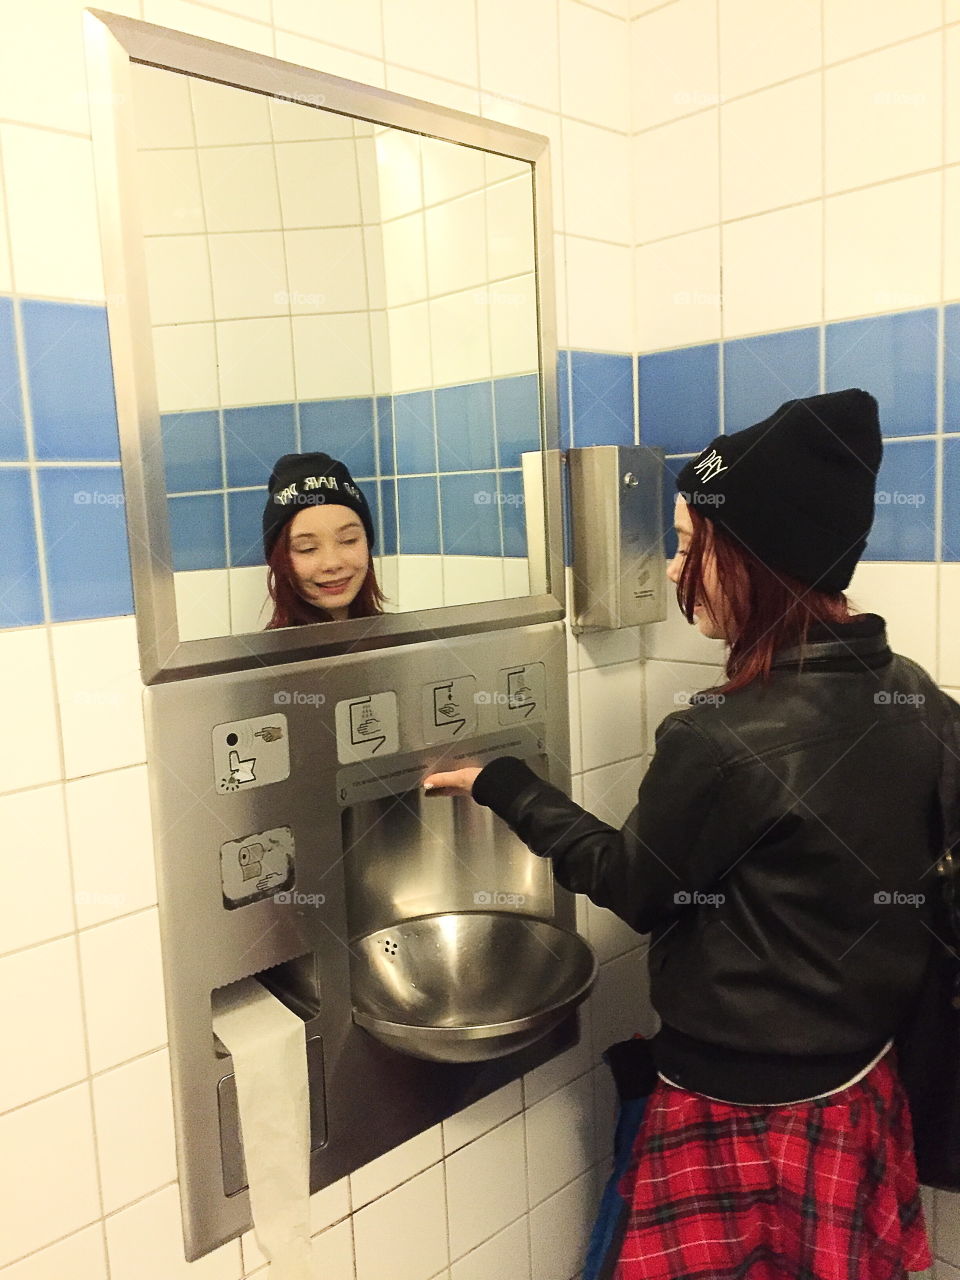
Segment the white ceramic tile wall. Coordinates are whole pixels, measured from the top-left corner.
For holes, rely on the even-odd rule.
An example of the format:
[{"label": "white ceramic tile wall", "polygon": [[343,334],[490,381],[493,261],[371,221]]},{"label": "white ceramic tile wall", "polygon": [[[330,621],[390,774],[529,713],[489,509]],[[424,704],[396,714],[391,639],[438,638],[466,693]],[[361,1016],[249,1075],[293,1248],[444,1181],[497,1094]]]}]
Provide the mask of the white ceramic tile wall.
[{"label": "white ceramic tile wall", "polygon": [[485,1280],[497,1276],[510,1276],[512,1280],[530,1280],[528,1225],[522,1218],[475,1250],[467,1254],[453,1265],[450,1272],[451,1280]]},{"label": "white ceramic tile wall", "polygon": [[[813,199],[822,195],[822,77],[819,71],[726,103],[720,110],[720,146],[723,158],[721,204],[723,217],[730,220]],[[690,121],[712,119],[713,113],[704,113]]]},{"label": "white ceramic tile wall", "polygon": [[719,216],[719,141],[715,111],[702,111],[669,124],[634,135],[632,161],[636,175],[633,208],[635,238],[640,244],[716,224]]},{"label": "white ceramic tile wall", "polygon": [[442,1126],[444,1154],[449,1155],[519,1113],[523,1108],[523,1087],[521,1081],[513,1081],[494,1093],[469,1106],[443,1122]]},{"label": "white ceramic tile wall", "polygon": [[938,32],[834,66],[825,72],[825,190],[831,193],[930,168],[941,164],[942,122],[942,75],[943,33]]},{"label": "white ceramic tile wall", "polygon": [[[960,159],[960,81],[954,71],[956,55],[960,44],[960,27],[954,25],[946,28],[945,43],[945,56],[947,68],[947,79],[944,87],[946,124],[945,137],[945,161],[949,163]],[[956,0],[947,0],[948,5]]]},{"label": "white ceramic tile wall", "polygon": [[541,1204],[595,1163],[595,1141],[592,1073],[587,1073],[528,1109],[526,1113],[526,1152],[528,1185],[531,1205]]},{"label": "white ceramic tile wall", "polygon": [[565,159],[571,170],[580,175],[577,183],[566,183],[564,216],[566,233],[592,239],[600,239],[623,245],[631,241],[630,142],[628,137],[596,126],[565,119],[563,126],[563,148]]},{"label": "white ceramic tile wall", "polygon": [[586,1172],[562,1190],[533,1209],[530,1215],[530,1225],[533,1280],[556,1280],[560,1277],[571,1280],[580,1275],[580,1265],[595,1215],[603,1181],[597,1168]]},{"label": "white ceramic tile wall", "polygon": [[[638,246],[635,255],[636,345],[639,352],[716,341],[720,336],[720,227],[711,227]],[[642,187],[642,175],[636,184]]]},{"label": "white ceramic tile wall", "polygon": [[[0,936],[3,953],[15,952],[72,932],[75,927],[74,898],[62,784],[56,783],[0,796],[0,824],[4,830],[6,847],[12,851],[30,849],[30,856],[25,858],[15,853],[4,860],[7,889],[0,899]],[[152,846],[150,852],[151,874],[153,862]]]},{"label": "white ceramic tile wall", "polygon": [[[943,294],[946,299],[960,297],[960,244],[957,237],[952,236],[945,238],[943,262]],[[944,208],[943,221],[945,227],[956,227],[960,218],[960,166],[955,165],[944,170]],[[960,43],[954,51],[960,54]]]},{"label": "white ceramic tile wall", "polygon": [[24,294],[79,300],[99,300],[104,297],[90,147],[90,142],[80,137],[6,124],[0,130],[4,166],[8,220],[15,289]]},{"label": "white ceramic tile wall", "polygon": [[[815,323],[821,318],[823,282],[820,266],[823,235],[820,202],[811,202],[726,223],[723,228],[721,256],[723,277],[722,311],[723,336],[731,338],[753,333]],[[810,270],[801,275],[794,270],[795,256],[808,264]],[[762,277],[766,284],[762,290],[757,288],[757,280]],[[790,253],[784,253],[784,246],[790,244]]]},{"label": "white ceramic tile wall", "polygon": [[945,6],[946,12],[942,15],[939,0],[916,0],[906,7],[895,0],[870,0],[868,11],[862,0],[833,0],[824,7],[824,48],[827,61],[832,62],[900,41],[921,32],[937,28],[943,19],[951,22],[950,3]]},{"label": "white ceramic tile wall", "polygon": [[85,1081],[0,1114],[0,1140],[4,1154],[0,1166],[0,1188],[5,1206],[5,1224],[0,1250],[0,1266],[87,1226],[102,1215],[89,1084]]},{"label": "white ceramic tile wall", "polygon": [[565,239],[565,257],[559,261],[566,294],[566,318],[561,317],[561,331],[566,333],[567,345],[584,349],[615,351],[629,350],[633,347],[634,316],[634,295],[631,282],[632,252],[630,246],[590,240],[567,235]]},{"label": "white ceramic tile wall", "polygon": [[820,62],[820,13],[817,5],[805,0],[786,0],[775,9],[752,0],[725,0],[716,10],[719,21],[720,79],[721,96],[726,100],[788,79],[810,70]]},{"label": "white ceramic tile wall", "polygon": [[657,9],[633,25],[630,49],[633,75],[632,117],[634,130],[643,130],[695,112],[718,101],[718,78],[716,0],[676,0]]},{"label": "white ceramic tile wall", "polygon": [[[825,202],[824,247],[824,319],[828,321],[937,303],[941,297],[942,173],[937,171],[830,197]],[[904,237],[902,227],[911,226],[911,236]]]},{"label": "white ceramic tile wall", "polygon": [[[960,297],[960,251],[942,236],[940,163],[960,161],[960,30],[946,31],[946,137],[937,141],[939,1],[826,0],[823,9],[804,0],[630,0],[527,0],[408,0],[298,1],[268,0],[225,0],[215,8],[182,0],[128,0],[111,8],[526,127],[551,137],[560,343],[593,350],[642,351]],[[217,1280],[262,1272],[263,1259],[249,1234],[190,1266],[183,1261],[177,1188],[173,1178],[154,889],[146,843],[96,839],[96,813],[109,812],[119,831],[144,830],[143,733],[132,618],[0,633],[0,681],[9,722],[31,727],[0,745],[0,818],[33,838],[29,876],[7,865],[0,986],[37,1048],[0,1077],[11,1108],[0,1114],[0,1200],[7,1210],[0,1280],[172,1280],[194,1274]],[[394,1280],[487,1280],[491,1276],[560,1280],[574,1277],[605,1174],[612,1096],[598,1055],[612,1040],[650,1025],[641,946],[615,918],[594,909],[580,913],[603,961],[599,987],[584,1007],[582,1044],[442,1127],[442,1150],[429,1135],[414,1160],[357,1175],[365,1189],[352,1202],[350,1180],[313,1198],[316,1253],[335,1280],[379,1278],[387,1249]],[[4,16],[0,55],[0,233],[0,288],[60,299],[102,299],[80,33],[81,0],[46,0]],[[574,792],[611,821],[622,820],[641,777],[653,730],[678,692],[716,681],[719,650],[675,617],[633,635],[570,643]],[[960,672],[952,639],[960,622],[960,582],[954,566],[865,565],[855,580],[858,604],[889,612],[891,637],[960,696]],[[238,353],[270,338],[269,318],[251,321],[248,302],[220,272],[209,319],[164,333],[160,361],[162,407],[217,402],[217,344],[232,328]],[[388,317],[391,353],[411,389],[430,382],[430,332],[450,319],[431,312],[425,296]],[[327,315],[296,316],[293,355],[278,384],[308,397],[335,394],[316,357],[338,338]],[[41,1062],[42,1031],[15,995],[22,965],[60,986],[66,1038],[54,1068]],[[535,1145],[553,1112],[594,1125],[594,1165],[585,1147],[567,1152],[562,1188]],[[938,1276],[960,1276],[956,1201],[937,1196]],[[491,1181],[505,1152],[523,1179],[508,1203],[496,1185],[478,1205],[463,1195],[465,1169]],[[879,116],[890,126],[889,148],[858,146],[857,128]],[[488,357],[533,367],[504,326]],[[440,561],[408,567],[429,596],[443,597]],[[196,205],[199,177],[167,170],[153,177],[162,190],[177,182]],[[790,238],[772,310],[768,266],[784,236]],[[248,390],[273,379],[277,366],[251,364]],[[946,181],[947,210],[960,207],[957,169]],[[817,119],[825,104],[829,154],[821,155]],[[344,395],[356,384],[357,369],[336,370]],[[438,363],[455,370],[457,352],[437,345]],[[945,0],[947,22],[960,22],[959,0]],[[209,128],[224,130],[231,122],[211,109]],[[62,983],[73,984],[72,1008],[64,1009]]]},{"label": "white ceramic tile wall", "polygon": [[524,1133],[529,1131],[529,1115],[518,1115],[447,1157],[445,1167],[450,1254],[453,1261],[481,1244],[527,1212],[529,1169],[524,1160]]}]

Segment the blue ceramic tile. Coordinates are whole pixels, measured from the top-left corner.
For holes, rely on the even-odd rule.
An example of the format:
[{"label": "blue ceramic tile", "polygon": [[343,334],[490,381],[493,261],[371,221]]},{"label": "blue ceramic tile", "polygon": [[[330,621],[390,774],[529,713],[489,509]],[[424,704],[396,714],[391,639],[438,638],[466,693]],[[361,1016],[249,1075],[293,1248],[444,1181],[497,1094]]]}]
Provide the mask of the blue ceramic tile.
[{"label": "blue ceramic tile", "polygon": [[677,544],[677,535],[674,529],[674,513],[678,491],[676,487],[676,478],[687,462],[698,454],[665,458],[665,470],[663,478],[663,499],[662,512],[665,554],[669,560],[676,554]]},{"label": "blue ceramic tile", "polygon": [[229,523],[229,563],[232,568],[265,564],[262,543],[262,516],[267,496],[267,488],[251,489],[228,492],[227,496]]},{"label": "blue ceramic tile", "polygon": [[107,461],[119,459],[119,444],[105,307],[28,300],[21,303],[30,402],[32,410],[36,458],[43,460],[84,460]]},{"label": "blue ceramic tile", "polygon": [[39,469],[38,476],[50,603],[50,621],[63,621],[130,614],[134,611],[120,467],[48,467]]},{"label": "blue ceramic tile", "polygon": [[943,490],[942,499],[943,521],[941,558],[945,561],[960,561],[960,438],[952,438],[943,440]]},{"label": "blue ceramic tile", "polygon": [[0,511],[2,515],[2,534],[3,554],[0,558],[0,628],[36,625],[44,620],[35,524],[29,471],[25,468],[1,468],[0,473]]},{"label": "blue ceramic tile", "polygon": [[300,403],[300,421],[303,452],[322,451],[343,462],[355,478],[370,477],[376,475],[376,437],[374,421],[374,404],[370,397]]},{"label": "blue ceramic tile", "polygon": [[397,480],[398,502],[399,550],[401,554],[440,554],[440,537],[437,482],[433,476],[425,477],[404,478]]},{"label": "blue ceramic tile", "polygon": [[699,453],[719,432],[719,350],[717,344],[707,344],[640,356],[638,373],[640,438],[641,444],[663,447],[666,453]]},{"label": "blue ceramic tile", "polygon": [[944,307],[944,422],[943,429],[946,433],[960,431],[960,303]]},{"label": "blue ceramic tile", "polygon": [[223,487],[219,414],[215,411],[161,414],[161,426],[167,493],[177,493],[219,489]]},{"label": "blue ceramic tile", "polygon": [[930,433],[936,431],[937,311],[930,309],[831,324],[826,327],[826,387],[828,391],[852,387],[863,388],[875,396],[879,404],[881,428],[886,437]]},{"label": "blue ceramic tile", "polygon": [[15,342],[12,301],[8,298],[0,298],[0,460],[23,460],[26,456],[26,445],[21,392]]},{"label": "blue ceramic tile", "polygon": [[936,441],[886,442],[876,488],[875,515],[863,559],[881,561],[933,561],[935,557],[935,505]]},{"label": "blue ceramic tile", "polygon": [[500,504],[500,514],[503,538],[503,555],[513,557],[525,557],[527,553],[527,544],[522,471],[504,471],[499,474]]},{"label": "blue ceramic tile", "polygon": [[819,329],[806,328],[725,342],[723,350],[724,404],[724,431],[729,434],[750,426],[768,417],[785,401],[818,393],[820,384],[819,369]]},{"label": "blue ceramic tile", "polygon": [[[570,387],[570,352],[562,350],[558,352],[557,371],[558,427],[560,442],[559,447],[564,450],[571,446]],[[507,465],[501,458],[501,466]]]},{"label": "blue ceramic tile", "polygon": [[397,551],[397,516],[396,481],[392,478],[379,481],[380,505],[380,533],[377,544],[379,554],[388,555],[394,555]]},{"label": "blue ceramic tile", "polygon": [[224,516],[224,494],[216,493],[168,498],[171,545],[174,571],[210,569],[226,568],[226,536]]},{"label": "blue ceramic tile", "polygon": [[[493,383],[499,468],[514,468],[521,465],[521,453],[529,451],[537,451],[541,448],[540,425],[540,395],[538,375],[533,374],[498,379]],[[560,403],[565,403],[567,397],[563,392]]]},{"label": "blue ceramic tile", "polygon": [[228,487],[265,486],[277,460],[282,455],[296,451],[296,412],[293,404],[276,404],[224,409],[224,438]]},{"label": "blue ceramic tile", "polygon": [[378,448],[379,472],[381,476],[395,476],[393,429],[393,398],[389,396],[379,396],[376,400],[376,405],[378,432]]},{"label": "blue ceramic tile", "polygon": [[634,444],[634,411],[632,358],[627,355],[574,351],[571,355],[572,442],[578,447],[602,444]]},{"label": "blue ceramic tile", "polygon": [[433,393],[428,391],[400,394],[394,398],[394,426],[397,474],[435,473],[437,469]]},{"label": "blue ceramic tile", "polygon": [[502,555],[497,482],[497,474],[493,472],[441,475],[440,483],[443,542],[443,553],[449,555],[498,556]]},{"label": "blue ceramic tile", "polygon": [[434,392],[439,471],[463,471],[496,467],[494,432],[492,382],[486,381],[441,388]]}]

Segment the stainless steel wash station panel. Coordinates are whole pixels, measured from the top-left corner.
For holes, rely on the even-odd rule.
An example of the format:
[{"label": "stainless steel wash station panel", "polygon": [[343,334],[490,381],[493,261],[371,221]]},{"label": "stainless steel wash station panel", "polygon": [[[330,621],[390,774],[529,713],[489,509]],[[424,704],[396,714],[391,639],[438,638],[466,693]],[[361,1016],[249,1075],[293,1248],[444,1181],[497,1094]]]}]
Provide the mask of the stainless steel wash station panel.
[{"label": "stainless steel wash station panel", "polygon": [[[467,798],[429,797],[416,789],[427,771],[516,754],[563,785],[567,782],[566,647],[560,623],[319,661],[154,685],[145,691],[162,913],[162,932],[186,1230],[196,1256],[249,1226],[236,1124],[230,1060],[218,1050],[211,1024],[211,992],[254,973],[304,1019],[311,1071],[313,1117],[312,1190],[328,1184],[577,1042],[575,1013],[519,1053],[480,1062],[427,1062],[385,1046],[354,1021],[353,940],[371,930],[440,912],[481,912],[489,908],[574,929],[573,897],[553,884],[550,861],[537,859],[491,813]],[[251,789],[227,789],[217,756],[224,726],[259,719],[287,737],[290,775]],[[381,693],[396,694],[397,750],[344,765],[338,757],[336,711]],[[476,730],[466,742],[426,743],[424,694],[464,672],[471,672],[479,695]],[[229,902],[226,859],[265,845],[264,834],[289,828],[293,879],[280,867],[244,906]],[[507,694],[509,674],[526,667],[542,671],[536,704],[511,713]],[[255,778],[261,762],[244,751],[242,767]],[[507,965],[502,977],[508,991],[523,979]],[[379,804],[386,818],[371,829]],[[426,838],[410,838],[419,823]]]}]

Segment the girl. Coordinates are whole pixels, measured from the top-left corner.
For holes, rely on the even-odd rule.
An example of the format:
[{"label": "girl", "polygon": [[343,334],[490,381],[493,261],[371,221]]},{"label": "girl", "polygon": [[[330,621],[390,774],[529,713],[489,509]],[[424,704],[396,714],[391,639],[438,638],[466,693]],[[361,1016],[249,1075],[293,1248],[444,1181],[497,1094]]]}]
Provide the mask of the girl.
[{"label": "girl", "polygon": [[867,542],[882,447],[876,401],[862,390],[848,390],[786,403],[769,418],[739,433],[719,436],[679,473],[675,516],[679,547],[667,570],[686,620],[727,646],[724,682],[663,719],[636,806],[619,832],[594,818],[512,756],[425,779],[425,789],[468,795],[497,812],[535,853],[551,857],[557,880],[649,934],[650,994],[662,1025],[650,1045],[658,1074],[620,1191],[629,1206],[615,1280],[895,1280],[931,1264],[918,1190],[908,1107],[896,1070],[893,1035],[917,992],[931,947],[932,867],[944,850],[937,788],[943,744],[960,710],[917,664],[889,650],[882,616],[852,612],[843,591]]},{"label": "girl", "polygon": [[269,494],[263,515],[263,545],[268,568],[268,589],[275,608],[266,629],[381,614],[385,597],[379,587],[370,553],[374,543],[373,521],[365,498],[344,464],[323,453],[286,454],[275,463],[268,485]]}]

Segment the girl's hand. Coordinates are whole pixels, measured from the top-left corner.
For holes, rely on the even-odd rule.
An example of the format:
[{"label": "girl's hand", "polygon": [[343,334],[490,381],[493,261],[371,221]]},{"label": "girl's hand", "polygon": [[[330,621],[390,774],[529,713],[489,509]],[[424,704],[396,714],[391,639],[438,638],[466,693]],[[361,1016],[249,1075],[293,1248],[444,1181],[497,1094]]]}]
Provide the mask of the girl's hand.
[{"label": "girl's hand", "polygon": [[425,778],[422,784],[426,795],[463,796],[472,796],[472,785],[482,769],[474,767],[470,767],[448,772],[440,772],[432,774]]}]

